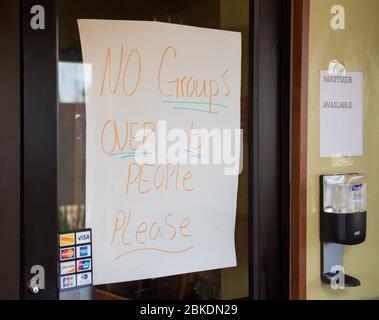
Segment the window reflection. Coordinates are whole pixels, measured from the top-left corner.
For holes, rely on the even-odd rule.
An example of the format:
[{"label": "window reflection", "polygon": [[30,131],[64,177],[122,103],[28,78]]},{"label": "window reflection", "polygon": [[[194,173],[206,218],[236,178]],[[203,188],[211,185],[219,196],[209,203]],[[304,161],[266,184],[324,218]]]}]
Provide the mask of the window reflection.
[{"label": "window reflection", "polygon": [[84,64],[79,62],[69,62],[61,61],[58,63],[59,85],[59,104],[73,104],[78,103],[85,104],[85,90],[85,86],[84,77],[87,77],[88,79],[92,79],[92,66],[88,64]]}]

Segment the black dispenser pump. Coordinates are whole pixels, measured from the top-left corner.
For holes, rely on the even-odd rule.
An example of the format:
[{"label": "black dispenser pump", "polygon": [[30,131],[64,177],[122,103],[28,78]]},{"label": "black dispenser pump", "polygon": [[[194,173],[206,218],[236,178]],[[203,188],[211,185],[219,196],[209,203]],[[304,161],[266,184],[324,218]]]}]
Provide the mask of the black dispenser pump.
[{"label": "black dispenser pump", "polygon": [[[323,282],[331,284],[342,279],[340,274],[343,263],[343,245],[355,245],[365,241],[366,233],[366,219],[367,215],[366,206],[366,177],[362,174],[352,173],[348,174],[324,175],[320,176],[320,230],[321,252],[321,278]],[[344,287],[352,287],[359,286],[360,282],[358,279],[343,273]]]}]

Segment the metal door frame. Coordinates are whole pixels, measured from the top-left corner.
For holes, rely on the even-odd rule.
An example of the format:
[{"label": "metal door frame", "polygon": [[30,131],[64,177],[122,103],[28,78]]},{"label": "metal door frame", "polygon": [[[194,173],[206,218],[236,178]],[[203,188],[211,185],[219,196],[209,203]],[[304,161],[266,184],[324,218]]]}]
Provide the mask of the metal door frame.
[{"label": "metal door frame", "polygon": [[20,299],[20,277],[21,273],[20,262],[21,230],[20,226],[21,180],[21,111],[20,68],[20,10],[18,1],[0,1],[0,43],[1,47],[0,54],[0,94],[1,98],[0,107],[0,171],[1,175],[0,182],[0,250],[2,254],[0,266],[0,299]]}]

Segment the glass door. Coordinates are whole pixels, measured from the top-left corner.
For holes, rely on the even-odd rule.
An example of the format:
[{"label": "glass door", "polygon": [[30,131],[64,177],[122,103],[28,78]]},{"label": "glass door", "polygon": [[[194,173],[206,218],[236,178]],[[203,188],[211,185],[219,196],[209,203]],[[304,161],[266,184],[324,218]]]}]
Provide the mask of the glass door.
[{"label": "glass door", "polygon": [[60,299],[205,299],[212,300],[249,298],[249,210],[249,126],[249,109],[250,87],[249,65],[251,53],[249,49],[250,0],[195,0],[191,1],[151,0],[138,1],[132,0],[57,0],[59,60],[58,65],[58,76],[59,100],[57,113],[58,121],[58,232],[67,233],[85,228],[87,210],[86,205],[86,121],[85,76],[86,68],[83,63],[83,55],[78,26],[78,19],[89,19],[153,21],[215,29],[241,32],[242,49],[241,86],[241,118],[240,125],[243,130],[243,170],[239,177],[235,237],[237,263],[236,267],[141,280],[99,285],[94,288],[68,291],[60,294]]}]

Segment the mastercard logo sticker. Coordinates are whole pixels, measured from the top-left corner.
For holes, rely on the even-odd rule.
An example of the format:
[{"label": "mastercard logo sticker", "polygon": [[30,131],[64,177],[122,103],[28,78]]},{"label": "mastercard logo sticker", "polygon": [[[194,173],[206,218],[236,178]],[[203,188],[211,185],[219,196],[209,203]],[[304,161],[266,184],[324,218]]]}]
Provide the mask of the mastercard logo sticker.
[{"label": "mastercard logo sticker", "polygon": [[75,258],[75,248],[73,247],[69,247],[71,248],[61,249],[60,250],[60,259],[61,261],[73,259]]}]

